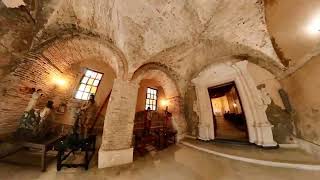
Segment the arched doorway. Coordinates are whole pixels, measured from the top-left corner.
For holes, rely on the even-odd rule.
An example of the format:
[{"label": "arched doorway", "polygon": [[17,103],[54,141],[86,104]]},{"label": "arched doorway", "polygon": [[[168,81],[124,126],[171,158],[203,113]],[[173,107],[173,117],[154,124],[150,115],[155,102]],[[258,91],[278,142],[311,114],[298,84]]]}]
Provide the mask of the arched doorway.
[{"label": "arched doorway", "polygon": [[214,124],[213,115],[208,88],[221,85],[230,82],[234,82],[239,92],[239,95],[242,101],[243,109],[246,116],[246,123],[248,128],[249,142],[265,147],[270,147],[277,146],[277,144],[273,139],[272,126],[268,120],[265,111],[267,107],[267,97],[262,92],[258,90],[250,74],[248,73],[247,69],[248,61],[241,61],[236,63],[224,63],[211,65],[199,73],[197,77],[192,80],[196,87],[197,101],[200,115],[199,126],[199,139],[206,140],[210,140],[215,139]]},{"label": "arched doorway", "polygon": [[[149,80],[149,83],[151,79],[151,81],[156,82],[157,86],[161,87],[163,89],[164,95],[161,99],[167,101],[167,104],[161,107],[161,101],[158,101],[158,105],[159,110],[164,110],[167,105],[169,112],[173,113],[172,114],[172,121],[174,129],[176,129],[178,133],[177,134],[177,141],[181,140],[183,138],[186,131],[186,124],[183,112],[183,107],[181,95],[176,83],[170,75],[169,76],[170,73],[163,71],[161,67],[158,67],[153,65],[150,69],[146,68],[148,66],[142,66],[138,69],[135,72],[132,77],[131,81],[136,83],[139,84],[143,81]],[[141,103],[145,103],[142,99]]]},{"label": "arched doorway", "polygon": [[[101,111],[105,116],[101,117],[101,127],[103,123],[103,132],[101,145],[98,156],[98,167],[103,167],[112,166],[122,162],[132,162],[132,151],[130,151],[131,140],[130,127],[131,123],[127,123],[130,118],[130,112],[125,111],[125,106],[119,107],[121,104],[128,105],[127,100],[130,98],[122,98],[132,94],[126,92],[133,87],[127,80],[127,62],[121,51],[111,43],[102,39],[88,35],[80,34],[64,35],[63,37],[57,39],[51,40],[40,45],[32,55],[36,57],[46,64],[51,67],[43,70],[50,72],[48,74],[53,74],[58,77],[71,77],[73,85],[68,90],[72,95],[76,92],[84,72],[84,67],[80,64],[86,61],[88,66],[97,65],[96,67],[87,67],[91,70],[102,73],[110,78],[110,82],[108,88],[103,89],[99,86],[97,92],[101,92],[103,97],[100,106],[102,107],[111,89],[113,89],[108,102],[108,107],[105,106]],[[38,78],[43,78],[44,83],[40,82],[49,87],[52,86],[45,76],[39,76]],[[125,155],[120,157],[118,161],[119,156],[113,154],[115,152],[119,153],[120,148]],[[75,73],[69,73],[66,71],[76,69]],[[104,65],[108,66],[109,70],[103,70]],[[63,95],[59,91],[58,96]],[[134,95],[132,99],[135,105]],[[109,158],[114,159],[114,161],[110,161]],[[56,93],[52,93],[52,95],[56,95]]]}]

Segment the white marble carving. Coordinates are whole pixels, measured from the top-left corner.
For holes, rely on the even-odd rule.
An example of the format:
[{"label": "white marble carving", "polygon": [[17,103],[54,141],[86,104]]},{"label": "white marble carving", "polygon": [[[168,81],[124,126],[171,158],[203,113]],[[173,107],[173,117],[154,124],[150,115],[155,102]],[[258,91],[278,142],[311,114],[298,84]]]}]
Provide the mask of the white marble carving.
[{"label": "white marble carving", "polygon": [[259,91],[247,69],[248,61],[242,61],[233,64],[229,62],[229,63],[214,64],[203,70],[197,77],[192,80],[196,87],[196,92],[198,101],[199,115],[199,139],[206,140],[210,140],[214,139],[214,128],[213,117],[209,95],[208,88],[230,82],[235,82],[241,99],[246,118],[249,136],[249,141],[263,147],[270,147],[277,146],[277,144],[273,139],[272,126],[268,120],[265,111],[269,101],[265,93]]}]

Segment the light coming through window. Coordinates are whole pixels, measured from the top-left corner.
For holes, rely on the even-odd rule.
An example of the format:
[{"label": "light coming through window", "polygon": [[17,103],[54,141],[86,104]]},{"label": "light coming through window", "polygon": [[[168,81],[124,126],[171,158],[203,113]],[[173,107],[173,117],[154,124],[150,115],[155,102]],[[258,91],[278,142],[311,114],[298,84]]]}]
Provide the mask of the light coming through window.
[{"label": "light coming through window", "polygon": [[95,95],[98,87],[102,78],[103,74],[92,70],[87,69],[82,79],[81,79],[79,87],[75,96],[76,99],[87,100],[88,100],[91,94]]},{"label": "light coming through window", "polygon": [[157,108],[157,90],[152,88],[147,88],[146,101],[145,109],[147,110],[149,106],[151,110],[156,110]]}]

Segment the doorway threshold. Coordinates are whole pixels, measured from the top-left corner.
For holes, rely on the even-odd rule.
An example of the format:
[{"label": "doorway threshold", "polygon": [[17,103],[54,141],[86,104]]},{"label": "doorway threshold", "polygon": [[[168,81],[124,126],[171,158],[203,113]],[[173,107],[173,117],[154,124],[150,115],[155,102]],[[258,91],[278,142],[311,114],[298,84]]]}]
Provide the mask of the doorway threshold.
[{"label": "doorway threshold", "polygon": [[226,144],[241,145],[254,145],[248,141],[237,140],[223,139],[222,138],[220,139],[221,138],[217,139],[211,140],[212,143],[217,143]]}]

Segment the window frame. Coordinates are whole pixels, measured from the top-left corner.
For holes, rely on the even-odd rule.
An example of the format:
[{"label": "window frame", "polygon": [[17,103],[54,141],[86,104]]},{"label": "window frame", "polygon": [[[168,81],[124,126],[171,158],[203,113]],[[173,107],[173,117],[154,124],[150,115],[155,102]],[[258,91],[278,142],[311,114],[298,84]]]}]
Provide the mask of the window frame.
[{"label": "window frame", "polygon": [[[98,73],[102,75],[101,78],[98,83],[97,86],[92,85],[94,84],[90,85],[91,86],[97,87],[96,91],[94,95],[96,95],[99,89],[99,87],[104,76],[104,73],[103,73],[99,71],[88,68],[85,68],[85,70],[83,74],[79,80],[78,81],[78,85],[75,87],[77,87],[74,94],[73,98],[77,100],[84,101],[88,101],[81,98],[81,99],[76,98],[76,96],[78,92],[81,85],[81,84],[85,84],[83,83],[82,82],[83,78],[86,77],[86,74],[88,70],[93,72]],[[89,93],[89,97],[88,95],[89,98],[92,93]],[[88,85],[86,82],[85,85]],[[95,79],[93,80],[97,80],[99,79]],[[89,82],[90,77],[88,80]]]},{"label": "window frame", "polygon": [[[146,95],[145,98],[145,110],[147,110],[147,107],[150,107],[152,111],[157,111],[158,105],[158,89],[150,87],[147,87],[147,89],[145,95]],[[148,98],[148,94],[150,94],[150,95],[152,94],[148,93],[148,89],[155,90],[156,92],[155,96],[156,94],[156,99],[151,99],[151,95],[150,98]],[[153,110],[150,106],[152,104],[148,104],[149,106],[147,106],[147,100],[147,99],[151,100],[155,100],[156,101],[155,105],[155,109]]]}]

